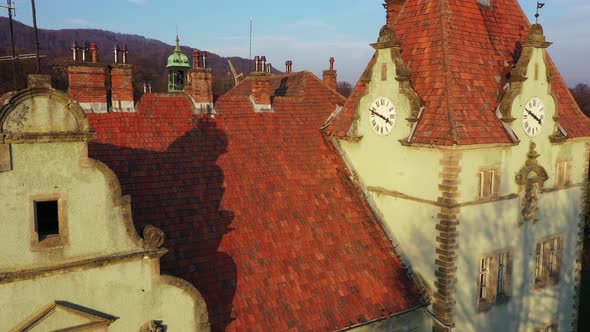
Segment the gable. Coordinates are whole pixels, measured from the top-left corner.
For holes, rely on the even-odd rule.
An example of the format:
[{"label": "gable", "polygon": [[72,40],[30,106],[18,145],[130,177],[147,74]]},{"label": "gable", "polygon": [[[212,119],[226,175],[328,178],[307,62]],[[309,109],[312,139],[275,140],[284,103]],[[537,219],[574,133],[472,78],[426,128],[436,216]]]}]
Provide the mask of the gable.
[{"label": "gable", "polygon": [[117,319],[116,317],[88,308],[64,301],[56,301],[41,309],[35,314],[17,327],[11,330],[11,332],[50,332],[69,331],[73,332],[78,331],[106,331],[106,328]]},{"label": "gable", "polygon": [[5,143],[24,141],[68,141],[85,140],[92,137],[89,124],[80,106],[66,94],[50,88],[32,88],[20,92],[9,98],[0,106],[0,133],[3,137]]}]

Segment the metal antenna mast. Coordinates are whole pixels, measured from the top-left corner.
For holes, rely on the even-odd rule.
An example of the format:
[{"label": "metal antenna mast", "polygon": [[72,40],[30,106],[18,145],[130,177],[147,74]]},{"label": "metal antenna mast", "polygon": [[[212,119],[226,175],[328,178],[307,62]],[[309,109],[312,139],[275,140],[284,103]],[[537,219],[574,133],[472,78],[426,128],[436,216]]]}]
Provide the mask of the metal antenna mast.
[{"label": "metal antenna mast", "polygon": [[250,34],[249,51],[249,55],[250,71],[252,71],[252,62],[251,64],[252,56],[252,39],[253,23],[253,19],[254,18],[250,17]]},{"label": "metal antenna mast", "polygon": [[545,3],[541,3],[540,0],[537,0],[537,5],[535,17],[535,24],[538,24],[538,19],[540,15],[539,12],[539,10],[545,6]]},{"label": "metal antenna mast", "polygon": [[13,5],[11,0],[7,0],[7,4],[6,6],[2,5],[0,5],[0,7],[6,8],[8,10],[10,30],[11,37],[12,57],[12,66],[13,72],[14,86],[15,90],[18,90],[16,70],[16,60],[15,43],[14,39],[13,18],[13,10],[15,10],[15,5]]},{"label": "metal antenna mast", "polygon": [[31,0],[32,9],[33,21],[35,37],[36,60],[37,66],[37,74],[39,74],[41,70],[40,57],[40,46],[38,36],[38,31],[37,22],[36,11],[35,0]]}]

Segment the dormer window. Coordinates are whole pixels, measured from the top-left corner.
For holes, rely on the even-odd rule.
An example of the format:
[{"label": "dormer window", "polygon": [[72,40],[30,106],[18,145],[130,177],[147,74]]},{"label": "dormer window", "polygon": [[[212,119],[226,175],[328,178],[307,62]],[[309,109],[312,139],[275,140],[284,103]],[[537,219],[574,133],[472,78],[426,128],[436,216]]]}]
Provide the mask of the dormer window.
[{"label": "dormer window", "polygon": [[67,241],[67,228],[65,208],[65,199],[63,194],[39,194],[30,196],[31,241],[31,245],[34,250],[63,246]]}]

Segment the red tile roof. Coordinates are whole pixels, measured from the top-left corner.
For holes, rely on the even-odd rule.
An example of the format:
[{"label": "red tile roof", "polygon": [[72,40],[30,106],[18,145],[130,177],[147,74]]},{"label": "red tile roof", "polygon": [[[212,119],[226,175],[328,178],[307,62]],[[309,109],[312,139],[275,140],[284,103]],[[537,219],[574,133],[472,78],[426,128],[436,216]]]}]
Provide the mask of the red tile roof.
[{"label": "red tile roof", "polygon": [[319,331],[334,330],[402,311],[419,305],[419,292],[401,264],[390,241],[368,206],[350,180],[345,166],[331,143],[319,129],[325,119],[344,99],[309,72],[274,77],[271,81],[274,93],[274,113],[254,113],[249,100],[249,78],[220,99],[215,107],[219,113],[214,119],[194,115],[189,100],[181,94],[146,94],[138,105],[138,113],[88,114],[98,138],[90,146],[90,155],[110,166],[120,178],[123,192],[131,195],[133,218],[138,229],[147,224],[156,225],[165,231],[169,253],[162,258],[162,269],[192,282],[205,298],[213,331]]},{"label": "red tile roof", "polygon": [[[411,64],[413,86],[422,99],[426,108],[418,123],[413,139],[415,143],[442,145],[459,145],[493,143],[511,143],[510,137],[495,114],[501,89],[496,77],[503,77],[505,61],[512,62],[517,43],[525,39],[530,25],[517,0],[493,0],[490,8],[479,5],[476,0],[408,0],[399,13],[393,27],[402,45],[402,56],[405,62]],[[558,107],[561,117],[560,122],[570,137],[590,136],[590,120],[579,110],[564,81],[551,61],[549,67],[557,74],[552,82],[552,90],[558,101]],[[337,120],[329,127],[328,133],[343,137],[351,126],[361,92],[366,88],[366,82],[360,80],[355,91]]]}]

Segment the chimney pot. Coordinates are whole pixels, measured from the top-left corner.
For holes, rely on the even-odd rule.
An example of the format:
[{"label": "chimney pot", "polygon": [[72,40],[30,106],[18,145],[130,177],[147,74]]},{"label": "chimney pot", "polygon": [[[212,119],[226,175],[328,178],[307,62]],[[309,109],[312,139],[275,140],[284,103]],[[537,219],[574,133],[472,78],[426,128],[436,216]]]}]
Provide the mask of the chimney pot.
[{"label": "chimney pot", "polygon": [[82,61],[85,62],[87,61],[87,56],[88,48],[88,43],[86,42],[82,42],[81,45],[82,45],[81,49],[82,57]]},{"label": "chimney pot", "polygon": [[98,49],[96,43],[91,43],[90,47],[91,59],[92,63],[97,63],[98,61]]},{"label": "chimney pot", "polygon": [[119,48],[118,44],[115,44],[113,48],[114,58],[114,62],[115,64],[119,63]]},{"label": "chimney pot", "polygon": [[124,45],[122,52],[122,63],[125,64],[127,63],[127,59],[128,51],[127,45]]},{"label": "chimney pot", "polygon": [[201,57],[201,67],[203,68],[207,68],[207,60],[208,56],[207,52],[202,52]]},{"label": "chimney pot", "polygon": [[266,61],[267,61],[265,56],[261,56],[260,61],[260,67],[259,71],[261,72],[265,72],[266,70]]},{"label": "chimney pot", "polygon": [[201,66],[200,64],[201,58],[199,50],[195,49],[193,52],[193,65],[194,69],[200,68]]},{"label": "chimney pot", "polygon": [[337,72],[334,68],[334,64],[335,60],[332,56],[329,60],[330,64],[330,69],[326,70],[323,71],[323,80],[326,85],[332,89],[335,90],[337,89]]},{"label": "chimney pot", "polygon": [[255,72],[259,72],[260,70],[260,58],[259,56],[255,56],[254,60],[255,62]]},{"label": "chimney pot", "polygon": [[71,48],[72,52],[72,60],[74,61],[78,61],[78,57],[79,49],[78,43],[75,41],[74,41]]}]

